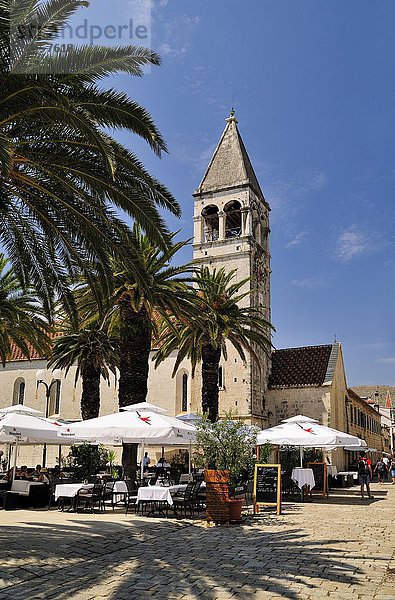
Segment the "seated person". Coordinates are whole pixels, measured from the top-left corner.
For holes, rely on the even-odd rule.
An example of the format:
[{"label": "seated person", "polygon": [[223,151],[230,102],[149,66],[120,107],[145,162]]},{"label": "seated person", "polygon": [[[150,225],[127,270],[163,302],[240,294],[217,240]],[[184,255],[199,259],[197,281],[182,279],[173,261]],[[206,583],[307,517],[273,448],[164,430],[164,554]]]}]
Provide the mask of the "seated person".
[{"label": "seated person", "polygon": [[158,461],[156,466],[158,467],[156,468],[170,468],[170,464],[168,463],[164,457],[161,457]]},{"label": "seated person", "polygon": [[42,481],[43,477],[41,470],[41,465],[38,464],[33,472],[31,476],[34,481],[38,481],[38,482]]},{"label": "seated person", "polygon": [[41,472],[43,476],[43,483],[49,484],[50,482],[50,478],[49,471],[47,469],[43,468],[42,470],[41,468]]},{"label": "seated person", "polygon": [[[3,480],[10,481],[8,482],[12,481],[13,477],[13,472],[14,468],[12,467],[10,468],[9,468],[5,475],[4,474]],[[17,466],[16,468],[16,472],[19,470]]]},{"label": "seated person", "polygon": [[16,473],[16,477],[19,479],[30,481],[31,477],[28,472],[28,469],[26,465],[23,465]]},{"label": "seated person", "polygon": [[33,472],[32,477],[33,481],[45,483],[49,483],[49,479],[46,475],[47,471],[46,469],[42,470],[41,465],[37,464],[36,467],[35,471]]},{"label": "seated person", "polygon": [[50,474],[52,478],[57,479],[65,477],[64,473],[61,470],[59,465],[56,465],[52,470],[51,474]]}]

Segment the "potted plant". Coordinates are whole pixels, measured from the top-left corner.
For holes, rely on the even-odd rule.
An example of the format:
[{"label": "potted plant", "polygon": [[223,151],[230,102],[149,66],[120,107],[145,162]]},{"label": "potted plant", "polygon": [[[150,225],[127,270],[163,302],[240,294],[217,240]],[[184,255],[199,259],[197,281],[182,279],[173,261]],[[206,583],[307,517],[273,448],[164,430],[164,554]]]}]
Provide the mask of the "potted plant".
[{"label": "potted plant", "polygon": [[70,452],[67,463],[73,470],[75,477],[81,481],[86,481],[94,475],[100,470],[105,469],[108,461],[106,448],[102,445],[91,445],[86,443],[71,446]]},{"label": "potted plant", "polygon": [[[252,476],[254,466],[256,459],[255,451],[256,445],[257,428],[231,418],[233,415],[227,415],[226,419],[213,423],[205,417],[196,422],[197,433],[196,438],[196,452],[194,458],[196,466],[205,468],[205,480],[210,484],[217,484],[223,498],[226,485],[229,496],[226,498],[228,513],[228,520],[232,522],[240,522],[244,497],[245,487]],[[241,492],[243,494],[242,498],[236,496]]]}]

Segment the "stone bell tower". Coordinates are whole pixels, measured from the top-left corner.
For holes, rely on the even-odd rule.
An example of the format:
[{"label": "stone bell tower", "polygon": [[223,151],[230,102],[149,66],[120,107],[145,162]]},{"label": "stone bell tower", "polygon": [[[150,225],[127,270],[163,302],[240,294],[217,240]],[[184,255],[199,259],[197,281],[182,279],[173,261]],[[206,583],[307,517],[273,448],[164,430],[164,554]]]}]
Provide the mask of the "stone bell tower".
[{"label": "stone bell tower", "polygon": [[[251,278],[249,285],[254,292],[244,300],[248,305],[263,307],[266,320],[270,321],[270,291],[269,206],[264,197],[237,126],[238,122],[232,109],[223,133],[202,180],[194,195],[194,233],[193,258],[195,263],[218,269],[222,267],[229,271],[235,269],[237,279]],[[268,358],[262,354],[260,367],[249,356],[245,367],[233,347],[229,347],[227,361],[221,361],[219,404],[220,416],[231,410],[247,421],[260,425],[267,424],[267,385],[270,366]],[[198,372],[192,384],[192,409],[200,407],[201,379]]]}]

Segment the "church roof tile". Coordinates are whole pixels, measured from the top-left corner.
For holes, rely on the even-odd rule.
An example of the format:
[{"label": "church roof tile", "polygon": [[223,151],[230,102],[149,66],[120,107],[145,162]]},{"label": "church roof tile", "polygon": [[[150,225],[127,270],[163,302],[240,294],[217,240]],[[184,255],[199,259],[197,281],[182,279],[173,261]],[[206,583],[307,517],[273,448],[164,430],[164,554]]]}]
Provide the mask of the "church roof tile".
[{"label": "church roof tile", "polygon": [[269,388],[275,388],[319,386],[332,379],[334,368],[334,363],[337,359],[339,348],[339,344],[330,345],[310,346],[304,347],[280,349],[275,351],[272,356],[272,370],[269,380]]}]

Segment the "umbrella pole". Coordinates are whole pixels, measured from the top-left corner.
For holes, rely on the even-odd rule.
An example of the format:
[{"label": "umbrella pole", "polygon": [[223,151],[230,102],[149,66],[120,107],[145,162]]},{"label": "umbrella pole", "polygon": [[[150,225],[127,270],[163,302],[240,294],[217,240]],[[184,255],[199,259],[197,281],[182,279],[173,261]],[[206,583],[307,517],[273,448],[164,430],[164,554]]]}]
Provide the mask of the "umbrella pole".
[{"label": "umbrella pole", "polygon": [[[300,446],[300,467],[303,468],[303,448],[304,447]],[[303,486],[301,489],[301,500],[303,503],[304,498],[303,491]]]},{"label": "umbrella pole", "polygon": [[141,485],[143,485],[144,473],[144,439],[142,439],[141,442],[141,458],[140,473]]},{"label": "umbrella pole", "polygon": [[13,475],[12,482],[14,482],[16,474],[17,453],[18,445],[18,441],[16,438],[14,450],[13,470]]},{"label": "umbrella pole", "polygon": [[300,466],[302,469],[303,465],[303,448],[304,447],[300,446]]},{"label": "umbrella pole", "polygon": [[7,465],[7,469],[8,471],[11,467],[11,451],[12,445],[10,442],[8,445],[8,452]]},{"label": "umbrella pole", "polygon": [[192,444],[190,441],[189,446],[189,452],[188,467],[188,471],[189,477],[191,474],[191,456],[192,448]]}]

